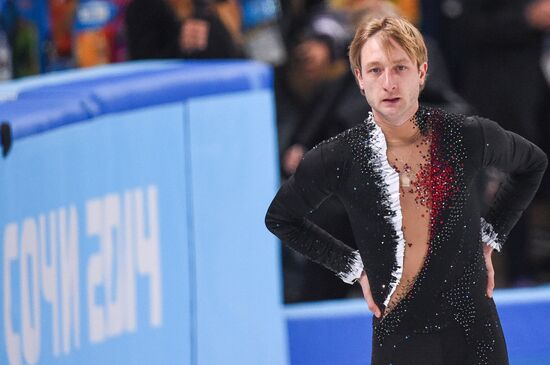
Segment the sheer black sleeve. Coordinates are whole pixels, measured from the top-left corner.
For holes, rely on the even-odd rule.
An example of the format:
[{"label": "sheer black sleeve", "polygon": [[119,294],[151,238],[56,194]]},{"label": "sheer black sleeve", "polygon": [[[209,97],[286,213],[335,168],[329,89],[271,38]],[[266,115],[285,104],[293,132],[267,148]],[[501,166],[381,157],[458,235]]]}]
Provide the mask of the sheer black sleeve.
[{"label": "sheer black sleeve", "polygon": [[363,265],[359,253],[306,218],[307,214],[318,208],[322,202],[335,192],[344,178],[346,160],[345,155],[337,145],[337,140],[326,143],[322,143],[305,154],[295,174],[288,179],[281,187],[268,209],[265,219],[266,227],[284,243],[299,253],[331,270],[344,281],[351,284],[359,277],[363,269]]},{"label": "sheer black sleeve", "polygon": [[490,238],[490,242],[486,242],[499,251],[507,236],[535,195],[547,166],[547,157],[541,149],[524,138],[512,132],[504,130],[495,122],[481,118],[476,118],[481,132],[483,143],[482,163],[483,167],[493,167],[508,174],[506,180],[500,185],[494,200],[482,222],[482,232],[485,238]]}]

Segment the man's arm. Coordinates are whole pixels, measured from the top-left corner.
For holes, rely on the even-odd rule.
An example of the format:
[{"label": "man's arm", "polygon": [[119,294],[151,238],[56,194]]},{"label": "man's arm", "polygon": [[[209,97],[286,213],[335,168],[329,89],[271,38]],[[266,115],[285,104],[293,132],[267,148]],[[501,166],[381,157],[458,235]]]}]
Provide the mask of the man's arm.
[{"label": "man's arm", "polygon": [[324,200],[337,190],[343,178],[345,159],[334,145],[334,141],[327,144],[323,143],[306,153],[294,175],[283,184],[268,209],[265,220],[268,229],[291,248],[334,272],[344,281],[351,284],[359,278],[364,267],[358,251],[351,248],[306,218],[307,214],[318,208]]},{"label": "man's arm", "polygon": [[482,240],[499,251],[507,236],[535,195],[547,166],[548,160],[544,152],[535,145],[517,134],[502,129],[497,123],[481,118],[476,118],[482,136],[483,146],[482,167],[493,167],[508,174],[507,179],[502,183],[488,212],[482,220]]}]

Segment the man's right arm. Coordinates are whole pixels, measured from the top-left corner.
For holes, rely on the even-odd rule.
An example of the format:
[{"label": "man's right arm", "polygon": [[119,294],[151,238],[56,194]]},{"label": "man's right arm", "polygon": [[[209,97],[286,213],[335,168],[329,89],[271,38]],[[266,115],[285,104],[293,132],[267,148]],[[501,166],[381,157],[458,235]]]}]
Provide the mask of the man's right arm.
[{"label": "man's right arm", "polygon": [[359,278],[364,268],[358,251],[353,249],[306,218],[309,213],[316,209],[337,189],[344,176],[344,159],[331,149],[327,148],[328,144],[321,144],[305,154],[294,175],[289,178],[281,187],[268,209],[265,220],[267,228],[284,243],[299,253],[331,270],[344,281],[351,284]]}]

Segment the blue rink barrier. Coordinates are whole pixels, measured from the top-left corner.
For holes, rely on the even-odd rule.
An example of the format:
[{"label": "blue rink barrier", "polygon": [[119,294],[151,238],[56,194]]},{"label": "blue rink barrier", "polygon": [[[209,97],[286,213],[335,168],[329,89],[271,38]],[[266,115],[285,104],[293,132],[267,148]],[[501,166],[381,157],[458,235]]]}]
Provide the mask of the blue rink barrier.
[{"label": "blue rink barrier", "polygon": [[[289,334],[289,348],[292,365],[370,365],[372,326],[372,317],[363,299],[349,299],[305,304],[297,304],[287,305],[285,310]],[[506,289],[496,290],[494,295],[505,336],[511,365],[550,365],[550,286],[542,286],[537,288]]]},{"label": "blue rink barrier", "polygon": [[9,122],[15,139],[8,155],[0,160],[0,271],[2,275],[0,294],[0,364],[234,364],[247,365],[288,363],[286,332],[281,293],[279,248],[274,237],[266,230],[262,219],[278,184],[271,68],[265,65],[249,61],[169,62],[140,62],[52,74],[0,85],[0,120]]}]

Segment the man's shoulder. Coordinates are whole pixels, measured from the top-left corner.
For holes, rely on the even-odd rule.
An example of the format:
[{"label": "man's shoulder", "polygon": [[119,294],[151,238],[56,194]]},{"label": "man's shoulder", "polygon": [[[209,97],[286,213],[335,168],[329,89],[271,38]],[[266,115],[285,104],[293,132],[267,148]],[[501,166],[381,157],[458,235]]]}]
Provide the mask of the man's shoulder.
[{"label": "man's shoulder", "polygon": [[476,154],[480,152],[483,147],[484,129],[483,125],[493,124],[497,124],[492,121],[476,115],[468,115],[448,112],[437,108],[429,108],[432,117],[430,123],[435,132],[441,140],[447,142],[441,145],[444,150],[451,151],[457,148],[464,148],[470,159]]},{"label": "man's shoulder", "polygon": [[440,126],[445,127],[459,126],[464,124],[467,117],[465,114],[454,113],[441,108],[430,106],[420,106],[418,113],[419,118],[419,122],[423,122],[427,124],[432,127]]},{"label": "man's shoulder", "polygon": [[476,134],[480,132],[480,124],[486,121],[492,122],[476,115],[468,115],[450,112],[440,108],[424,106],[420,108],[420,120],[421,128],[427,128],[443,136],[454,138],[461,136],[467,138],[472,134]]},{"label": "man's shoulder", "polygon": [[344,149],[351,144],[349,143],[359,138],[367,137],[369,133],[368,123],[365,119],[364,121],[348,129],[341,132],[336,135],[322,141],[316,145],[311,149],[317,149],[322,147],[326,150],[327,149],[335,149],[337,148]]}]

